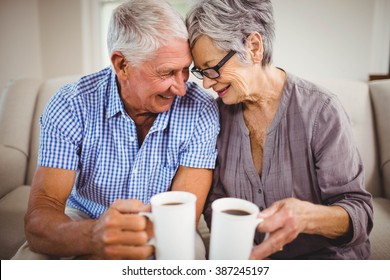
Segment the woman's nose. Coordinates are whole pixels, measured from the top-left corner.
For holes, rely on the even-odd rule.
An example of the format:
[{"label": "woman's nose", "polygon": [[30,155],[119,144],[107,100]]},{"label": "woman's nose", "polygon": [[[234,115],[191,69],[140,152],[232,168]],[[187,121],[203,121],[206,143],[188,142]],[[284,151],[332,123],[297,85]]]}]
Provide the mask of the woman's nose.
[{"label": "woman's nose", "polygon": [[206,89],[208,89],[212,87],[216,82],[214,79],[207,78],[206,76],[203,76],[203,87]]}]

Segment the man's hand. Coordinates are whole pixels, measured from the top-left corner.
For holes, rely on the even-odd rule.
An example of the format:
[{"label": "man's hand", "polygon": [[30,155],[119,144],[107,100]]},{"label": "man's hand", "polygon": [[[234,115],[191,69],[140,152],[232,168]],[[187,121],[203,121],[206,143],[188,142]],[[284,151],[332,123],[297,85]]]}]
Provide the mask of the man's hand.
[{"label": "man's hand", "polygon": [[137,215],[138,212],[150,212],[150,206],[146,206],[137,200],[116,200],[111,206],[96,222],[92,229],[92,245],[95,251],[93,258],[110,259],[147,259],[154,251],[154,247],[147,243],[153,234],[151,222],[143,216]]}]

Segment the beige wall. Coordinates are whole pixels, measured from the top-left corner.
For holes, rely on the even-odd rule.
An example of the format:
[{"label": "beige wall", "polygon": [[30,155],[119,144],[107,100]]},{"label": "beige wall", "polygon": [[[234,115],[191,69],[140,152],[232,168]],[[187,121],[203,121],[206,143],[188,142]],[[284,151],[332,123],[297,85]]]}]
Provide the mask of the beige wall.
[{"label": "beige wall", "polygon": [[375,6],[373,24],[373,28],[371,40],[371,62],[370,73],[375,74],[382,74],[386,73],[390,74],[390,8],[390,0],[375,0]]},{"label": "beige wall", "polygon": [[42,69],[42,76],[45,78],[57,77],[63,75],[82,74],[82,39],[81,16],[81,5],[79,0],[38,0],[38,5],[40,16],[39,28],[41,32]]},{"label": "beige wall", "polygon": [[370,69],[373,25],[375,1],[371,0],[296,0],[292,1],[284,0],[273,0],[274,4],[276,27],[275,64],[295,74],[305,76],[318,75],[367,80]]},{"label": "beige wall", "polygon": [[81,7],[80,0],[0,0],[0,90],[4,88],[8,80],[26,77],[48,78],[82,73],[82,48]]},{"label": "beige wall", "polygon": [[23,77],[42,77],[41,56],[41,48],[39,24],[38,5],[38,0],[1,0],[0,3],[0,90],[4,87],[9,79],[13,79]]}]

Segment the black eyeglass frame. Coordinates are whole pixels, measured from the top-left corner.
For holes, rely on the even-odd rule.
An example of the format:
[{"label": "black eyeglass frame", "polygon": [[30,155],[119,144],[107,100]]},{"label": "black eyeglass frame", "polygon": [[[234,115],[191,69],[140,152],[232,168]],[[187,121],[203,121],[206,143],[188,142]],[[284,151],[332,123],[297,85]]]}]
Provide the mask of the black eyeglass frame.
[{"label": "black eyeglass frame", "polygon": [[[203,69],[199,69],[194,66],[191,70],[195,77],[202,80],[203,78],[203,76],[205,76],[210,79],[215,79],[221,76],[218,70],[237,52],[233,50],[232,50],[224,57],[223,57],[219,63],[213,67],[211,67],[201,70]],[[209,71],[207,70],[214,70],[217,75],[215,76],[211,76],[205,71]]]}]

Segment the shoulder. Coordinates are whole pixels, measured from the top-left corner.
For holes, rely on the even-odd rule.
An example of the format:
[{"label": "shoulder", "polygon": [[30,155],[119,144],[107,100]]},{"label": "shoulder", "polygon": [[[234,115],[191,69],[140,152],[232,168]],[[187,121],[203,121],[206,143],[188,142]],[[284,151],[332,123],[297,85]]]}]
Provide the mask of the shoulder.
[{"label": "shoulder", "polygon": [[106,68],[98,72],[88,75],[82,77],[77,81],[65,85],[60,88],[53,96],[50,100],[47,106],[47,110],[63,110],[66,108],[73,111],[80,107],[85,106],[90,99],[95,99],[99,88],[107,86],[111,78],[112,72],[111,68]]},{"label": "shoulder", "polygon": [[[295,77],[290,74],[289,79],[291,95],[291,99],[289,111],[290,114],[295,113],[299,111],[302,118],[311,128],[312,135],[325,135],[330,133],[324,131],[332,130],[347,129],[350,125],[349,117],[340,101],[339,100],[336,94],[335,94],[326,88],[310,81]],[[319,131],[323,131],[320,134]]]},{"label": "shoulder", "polygon": [[56,93],[54,97],[58,97],[64,99],[69,100],[88,97],[91,94],[96,92],[96,90],[103,86],[108,84],[113,74],[111,68],[106,68],[98,72],[88,75],[81,77],[78,81],[65,85]]},{"label": "shoulder", "polygon": [[214,97],[201,88],[196,83],[190,82],[186,84],[187,90],[185,95],[176,97],[174,103],[169,112],[170,120],[171,123],[175,123],[175,129],[181,129],[189,132],[200,129],[200,130],[209,129],[211,134],[214,131],[219,131],[219,112]]},{"label": "shoulder", "polygon": [[284,93],[285,97],[284,97],[287,101],[289,109],[288,110],[290,113],[297,110],[301,112],[308,112],[311,117],[317,115],[325,110],[338,111],[344,113],[344,109],[336,95],[325,87],[311,81],[297,77],[291,74],[287,74],[287,76]]},{"label": "shoulder", "polygon": [[300,98],[313,99],[313,101],[325,100],[329,100],[335,98],[335,95],[327,89],[315,83],[305,79],[295,76],[291,74],[287,73],[286,84],[286,90],[292,92],[296,97]]},{"label": "shoulder", "polygon": [[66,118],[80,118],[85,110],[86,104],[93,103],[88,101],[96,98],[98,88],[102,87],[110,81],[111,72],[111,68],[106,68],[101,71],[90,75],[84,76],[77,81],[62,86],[52,97],[49,101],[43,114],[43,120],[47,119],[51,119],[52,123],[56,119],[60,120]]},{"label": "shoulder", "polygon": [[172,116],[188,118],[191,118],[194,123],[201,118],[209,118],[214,121],[218,121],[219,115],[218,109],[214,97],[201,88],[196,83],[192,82],[186,82],[186,93],[184,96],[176,97],[175,101],[170,111],[171,111]]}]

